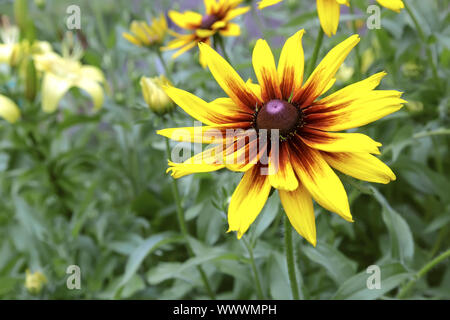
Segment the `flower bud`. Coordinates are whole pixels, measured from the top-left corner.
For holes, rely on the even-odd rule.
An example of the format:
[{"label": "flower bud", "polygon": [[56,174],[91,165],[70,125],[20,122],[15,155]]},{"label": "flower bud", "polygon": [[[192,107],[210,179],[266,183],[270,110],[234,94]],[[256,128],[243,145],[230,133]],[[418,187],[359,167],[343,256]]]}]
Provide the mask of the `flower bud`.
[{"label": "flower bud", "polygon": [[10,99],[6,96],[0,95],[0,117],[4,118],[6,120],[11,123],[15,123],[20,117],[21,116],[19,107]]},{"label": "flower bud", "polygon": [[36,70],[35,65],[33,60],[30,56],[25,63],[26,63],[25,85],[25,97],[26,97],[28,101],[33,102],[36,96],[37,90],[37,86],[38,82]]},{"label": "flower bud", "polygon": [[162,87],[162,86],[171,84],[169,80],[165,76],[161,75],[160,77],[149,78],[143,77],[141,78],[140,85],[141,85],[144,99],[151,110],[158,114],[163,114],[172,111],[174,107],[174,103],[165,92]]},{"label": "flower bud", "polygon": [[41,292],[44,286],[47,282],[47,279],[44,274],[39,271],[32,273],[27,269],[26,272],[25,287],[29,292],[33,294],[37,294]]}]

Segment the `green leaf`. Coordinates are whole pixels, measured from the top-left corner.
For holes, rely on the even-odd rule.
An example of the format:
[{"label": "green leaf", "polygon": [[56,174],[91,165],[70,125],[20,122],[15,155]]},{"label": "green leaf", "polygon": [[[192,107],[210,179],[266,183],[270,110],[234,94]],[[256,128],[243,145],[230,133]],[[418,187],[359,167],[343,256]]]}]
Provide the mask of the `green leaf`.
[{"label": "green leaf", "polygon": [[382,214],[383,220],[388,228],[391,239],[392,246],[392,254],[393,258],[403,261],[410,261],[414,255],[414,241],[409,226],[402,216],[393,209],[381,193],[375,187],[371,187],[375,197],[382,207]]},{"label": "green leaf", "polygon": [[161,246],[169,243],[179,241],[181,237],[176,236],[172,233],[167,232],[151,236],[142,242],[142,244],[135,249],[131,254],[128,259],[125,269],[125,273],[123,278],[120,284],[123,285],[129,281],[135,274],[145,258]]},{"label": "green leaf", "polygon": [[393,263],[381,266],[380,267],[380,289],[369,289],[367,285],[367,281],[370,276],[374,275],[374,273],[368,273],[366,270],[355,275],[344,282],[339,288],[333,298],[333,299],[344,300],[371,300],[379,298],[393,289],[399,286],[402,282],[410,277],[411,273],[407,272],[404,266],[399,263]]},{"label": "green leaf", "polygon": [[348,258],[335,248],[325,243],[319,243],[315,248],[310,246],[305,246],[302,250],[308,258],[324,267],[330,275],[333,280],[338,284],[343,282],[350,277],[356,272],[356,263]]}]

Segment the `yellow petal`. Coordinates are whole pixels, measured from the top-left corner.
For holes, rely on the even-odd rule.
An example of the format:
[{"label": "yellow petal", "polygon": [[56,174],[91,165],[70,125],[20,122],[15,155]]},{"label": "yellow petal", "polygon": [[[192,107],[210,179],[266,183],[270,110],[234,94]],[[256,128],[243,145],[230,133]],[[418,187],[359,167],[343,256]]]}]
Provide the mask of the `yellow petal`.
[{"label": "yellow petal", "polygon": [[326,209],[336,213],[346,220],[352,222],[352,217],[350,211],[347,195],[342,183],[334,172],[323,158],[319,151],[310,148],[298,140],[293,140],[290,150],[292,165],[299,179],[319,205]]},{"label": "yellow petal", "polygon": [[377,0],[378,3],[384,7],[394,11],[399,12],[404,8],[404,4],[402,0]]},{"label": "yellow petal", "polygon": [[327,55],[322,60],[308,79],[303,87],[302,97],[304,97],[303,102],[303,106],[308,106],[329,87],[329,83],[334,78],[336,73],[343,62],[355,45],[357,45],[360,40],[358,35],[352,35],[329,51]]},{"label": "yellow petal", "polygon": [[138,46],[141,46],[142,44],[140,40],[134,36],[128,33],[124,32],[122,34],[123,38],[124,38],[131,43]]},{"label": "yellow petal", "polygon": [[102,107],[104,100],[104,94],[102,86],[97,82],[88,78],[82,77],[76,84],[76,86],[85,91],[92,97],[94,104],[94,109],[97,110]]},{"label": "yellow petal", "polygon": [[176,59],[178,57],[182,54],[196,46],[197,43],[194,41],[190,41],[192,42],[188,42],[187,44],[172,55],[172,59]]},{"label": "yellow petal", "polygon": [[380,154],[378,147],[380,147],[381,143],[375,141],[366,135],[359,133],[340,133],[326,132],[319,130],[311,129],[307,127],[304,127],[299,135],[300,139],[307,145],[312,148],[330,152],[363,152],[376,154]]},{"label": "yellow petal", "polygon": [[20,119],[21,115],[19,107],[13,101],[7,97],[3,95],[0,95],[0,116],[4,118],[6,120],[11,123],[15,123],[19,119]]},{"label": "yellow petal", "polygon": [[206,38],[210,37],[214,35],[216,31],[215,30],[203,29],[196,29],[195,31],[196,35],[200,38]]},{"label": "yellow petal", "polygon": [[42,107],[43,111],[49,113],[54,112],[57,108],[59,102],[66,92],[72,87],[72,83],[63,78],[58,77],[50,73],[45,73],[42,86]]},{"label": "yellow petal", "polygon": [[14,49],[14,45],[10,44],[0,44],[0,63],[8,63],[8,65],[11,61],[11,58],[13,54]]},{"label": "yellow petal", "polygon": [[339,131],[362,126],[377,120],[383,117],[399,110],[406,101],[400,98],[402,93],[394,90],[375,90],[355,99],[351,99],[346,102],[344,98],[340,100],[340,104],[324,106],[319,105],[308,108],[305,112],[305,120],[310,128],[329,131]]},{"label": "yellow petal", "polygon": [[255,95],[246,85],[242,79],[226,60],[221,57],[217,52],[208,45],[203,43],[199,43],[199,47],[202,55],[206,62],[210,70],[217,82],[232,100],[237,104],[243,108],[243,110],[247,110],[250,112],[255,109],[255,106],[261,103]]},{"label": "yellow petal", "polygon": [[336,33],[338,26],[339,22],[340,10],[339,3],[335,0],[317,0],[317,10],[320,22],[324,33],[330,37]]},{"label": "yellow petal", "polygon": [[173,178],[177,179],[190,174],[208,172],[216,171],[221,169],[225,167],[222,160],[222,145],[213,147],[206,150],[193,156],[182,163],[176,163],[169,161],[169,167],[165,173],[170,173]]},{"label": "yellow petal", "polygon": [[262,97],[264,101],[268,101],[272,99],[282,99],[279,81],[276,67],[274,57],[271,50],[269,46],[265,40],[259,39],[256,43],[253,52],[252,60],[255,73],[262,90]]},{"label": "yellow petal", "polygon": [[202,15],[196,12],[190,11],[186,11],[183,13],[171,10],[168,13],[168,15],[173,22],[181,28],[185,29],[189,29],[192,30],[198,28],[201,24],[202,19]]},{"label": "yellow petal", "polygon": [[311,196],[304,186],[299,185],[297,189],[293,191],[289,191],[279,190],[280,199],[287,216],[291,224],[298,233],[315,247],[317,242],[316,237],[316,230],[314,210]]},{"label": "yellow petal", "polygon": [[237,17],[246,13],[250,10],[250,6],[244,6],[246,7],[242,7],[231,10],[227,13],[223,20],[225,21],[229,21]]},{"label": "yellow petal", "polygon": [[[159,130],[158,129],[157,134],[161,135],[176,141],[185,142],[203,143],[206,144],[227,142],[227,129],[237,129],[242,128],[242,129],[251,127],[251,122],[245,122],[243,123],[234,123],[226,124],[218,126],[204,126],[190,127],[170,128]],[[233,137],[229,137],[229,140],[234,140]]]},{"label": "yellow petal", "polygon": [[96,81],[102,83],[106,80],[105,79],[103,72],[98,68],[93,66],[86,65],[81,67],[81,76],[85,78],[89,78],[91,80]]},{"label": "yellow petal", "polygon": [[[295,175],[295,173],[292,167],[288,147],[286,143],[281,143],[279,149],[279,153],[278,157],[272,157],[273,155],[269,158],[269,181],[274,188],[279,189],[291,191],[297,189],[298,185],[298,181]],[[273,147],[270,153],[274,152]],[[276,159],[278,159],[278,164],[276,160]]]},{"label": "yellow petal", "polygon": [[263,1],[258,2],[258,9],[262,10],[263,9],[270,6],[274,5],[284,0],[261,0]]},{"label": "yellow petal", "polygon": [[241,34],[240,27],[238,24],[232,23],[228,23],[225,28],[220,30],[220,34],[223,36],[228,36],[226,37],[233,36],[238,36]]},{"label": "yellow petal", "polygon": [[227,110],[226,105],[217,103],[208,103],[192,94],[186,91],[170,86],[166,86],[164,89],[167,95],[186,112],[194,118],[208,125],[212,125],[242,122],[249,120],[249,114],[245,113],[238,113],[233,110]]},{"label": "yellow petal", "polygon": [[322,155],[329,165],[345,174],[364,181],[386,184],[397,179],[396,177],[390,168],[377,158],[367,153],[331,153],[323,152]]},{"label": "yellow petal", "polygon": [[300,90],[302,86],[304,67],[304,53],[302,45],[302,38],[305,31],[302,29],[288,39],[283,46],[280,57],[277,70],[282,93],[285,100],[288,100],[294,92]]},{"label": "yellow petal", "polygon": [[229,227],[228,232],[233,231],[237,231],[237,236],[239,240],[256,218],[264,206],[271,190],[271,186],[267,177],[260,174],[260,166],[256,165],[246,172],[243,176],[239,184],[232,195],[228,211],[228,219]]}]

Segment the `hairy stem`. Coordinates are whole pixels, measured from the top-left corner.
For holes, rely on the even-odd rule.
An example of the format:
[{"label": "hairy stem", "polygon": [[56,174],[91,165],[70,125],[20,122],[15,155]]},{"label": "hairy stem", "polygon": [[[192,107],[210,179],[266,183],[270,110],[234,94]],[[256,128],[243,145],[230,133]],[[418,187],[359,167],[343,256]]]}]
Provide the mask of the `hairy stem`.
[{"label": "hairy stem", "polygon": [[295,269],[294,252],[292,240],[292,228],[290,224],[289,220],[286,216],[284,219],[285,239],[285,246],[286,260],[287,264],[290,283],[291,290],[292,292],[292,296],[294,300],[299,300],[299,291],[298,286]]}]

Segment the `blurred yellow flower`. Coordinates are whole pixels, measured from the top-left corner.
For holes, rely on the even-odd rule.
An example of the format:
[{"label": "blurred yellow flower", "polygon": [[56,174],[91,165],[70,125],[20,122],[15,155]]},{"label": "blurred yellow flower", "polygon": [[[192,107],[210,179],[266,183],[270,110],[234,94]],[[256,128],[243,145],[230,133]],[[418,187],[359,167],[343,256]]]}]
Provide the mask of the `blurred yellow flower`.
[{"label": "blurred yellow flower", "polygon": [[[177,38],[168,43],[162,50],[170,50],[179,49],[171,58],[175,59],[183,53],[191,49],[201,42],[211,44],[211,37],[218,33],[222,36],[240,36],[240,25],[229,22],[233,19],[249,11],[250,6],[238,7],[243,0],[205,0],[206,14],[202,16],[200,13],[189,11],[182,13],[175,11],[169,11],[169,16],[174,23],[181,28],[193,32],[189,34],[181,34],[171,31],[171,33]],[[205,68],[206,64],[200,53],[200,62]]]},{"label": "blurred yellow flower", "polygon": [[19,107],[12,100],[7,97],[3,95],[0,95],[0,116],[4,118],[6,120],[11,123],[15,123],[20,117],[21,116]]},{"label": "blurred yellow flower", "polygon": [[52,47],[48,42],[42,41],[35,41],[31,43],[27,40],[19,41],[19,29],[17,26],[9,24],[9,20],[5,15],[1,19],[0,37],[3,43],[0,43],[0,63],[7,63],[11,66],[16,66],[22,61],[25,56],[39,54],[52,51]]},{"label": "blurred yellow flower", "polygon": [[175,107],[172,101],[165,92],[162,87],[166,86],[171,85],[170,81],[163,75],[159,77],[152,78],[142,77],[140,81],[141,86],[144,99],[151,110],[159,114],[163,114],[170,111]]},{"label": "blurred yellow flower", "polygon": [[37,294],[41,292],[42,289],[47,282],[47,279],[43,273],[39,271],[32,273],[27,268],[26,272],[25,287],[29,292],[33,294]]},{"label": "blurred yellow flower", "polygon": [[[348,6],[350,5],[348,0],[316,0],[319,19],[324,33],[330,37],[335,34],[336,34],[339,22],[340,10],[340,5],[344,5]],[[400,12],[404,7],[402,0],[376,0],[380,5],[396,12]],[[280,2],[283,0],[262,0],[259,4],[258,8],[262,9]]]},{"label": "blurred yellow flower", "polygon": [[168,30],[167,22],[164,14],[161,14],[159,18],[153,19],[151,26],[144,21],[132,21],[130,28],[130,33],[124,32],[122,35],[125,39],[134,44],[138,46],[151,46],[156,44],[161,45],[163,42]]},{"label": "blurred yellow flower", "polygon": [[45,112],[52,112],[56,110],[59,102],[66,92],[73,87],[77,87],[87,92],[92,97],[94,105],[94,109],[98,109],[102,106],[104,99],[104,93],[102,85],[105,81],[104,76],[102,71],[96,67],[87,65],[82,65],[77,59],[68,57],[63,57],[53,52],[49,52],[44,54],[36,55],[35,58],[36,69],[44,73],[44,77],[42,85],[42,107]]}]

